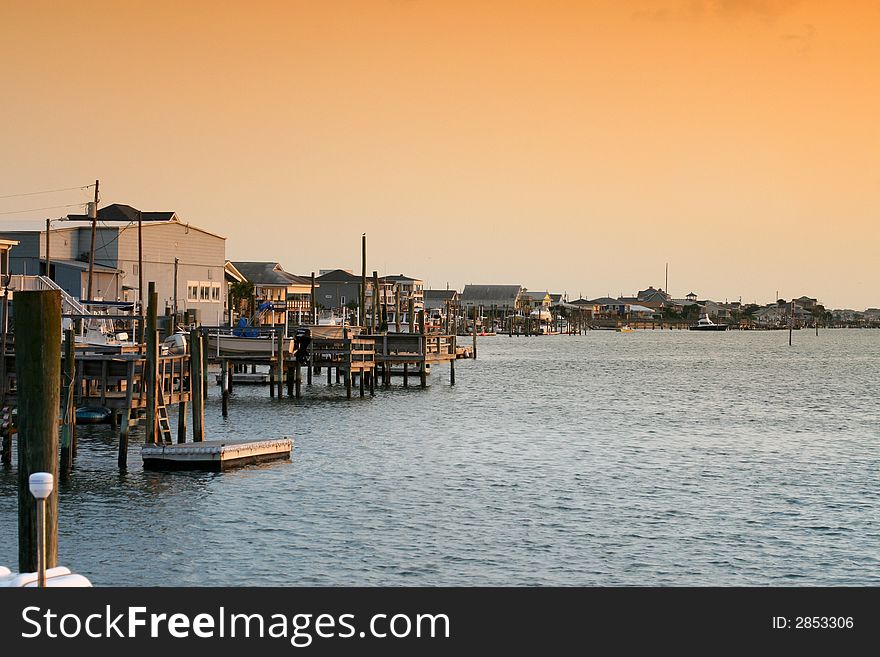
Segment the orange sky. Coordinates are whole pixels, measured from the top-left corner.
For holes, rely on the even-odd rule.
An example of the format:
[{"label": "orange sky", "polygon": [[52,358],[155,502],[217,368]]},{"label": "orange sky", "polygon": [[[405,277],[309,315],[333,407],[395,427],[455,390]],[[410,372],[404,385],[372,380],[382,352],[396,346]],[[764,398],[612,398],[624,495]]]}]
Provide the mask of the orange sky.
[{"label": "orange sky", "polygon": [[[228,258],[276,260],[297,274],[337,266],[359,269],[359,236],[368,232],[370,270],[421,276],[433,287],[504,282],[589,296],[630,294],[647,285],[661,286],[668,261],[672,294],[761,302],[808,293],[832,307],[880,307],[880,168],[880,3],[876,0],[631,0],[514,0],[128,1],[4,1],[0,5],[0,136],[4,165],[0,196],[101,181],[103,203],[122,202],[148,210],[176,210],[184,219],[227,236]],[[71,193],[0,200],[0,212],[80,201],[85,194]],[[59,216],[57,210],[23,213],[21,217]]]}]

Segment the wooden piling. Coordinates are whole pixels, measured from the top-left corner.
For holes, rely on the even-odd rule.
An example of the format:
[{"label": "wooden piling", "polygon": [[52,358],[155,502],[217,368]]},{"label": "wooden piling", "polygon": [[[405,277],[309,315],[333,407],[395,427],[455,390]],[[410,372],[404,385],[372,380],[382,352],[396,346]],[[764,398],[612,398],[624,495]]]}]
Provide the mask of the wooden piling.
[{"label": "wooden piling", "polygon": [[158,297],[155,282],[150,282],[148,288],[148,307],[146,325],[146,361],[144,366],[143,383],[146,388],[146,417],[147,421],[145,437],[145,444],[158,444],[159,440],[157,407],[158,403],[158,368],[159,346],[157,324],[157,317]]},{"label": "wooden piling", "polygon": [[408,363],[404,363],[403,366],[403,383],[404,387],[408,387]]},{"label": "wooden piling", "polygon": [[369,376],[369,387],[370,397],[375,396],[375,385],[376,369],[374,364],[374,368],[370,371]]},{"label": "wooden piling", "polygon": [[270,363],[269,370],[269,384],[270,398],[275,398],[275,367]]},{"label": "wooden piling", "polygon": [[473,360],[477,358],[477,315],[478,311],[475,303],[474,307],[473,318],[473,337],[472,356]]},{"label": "wooden piling", "polygon": [[364,374],[364,370],[360,370],[358,375],[359,385],[359,396],[364,398],[365,394],[365,387]]},{"label": "wooden piling", "polygon": [[297,361],[294,367],[293,375],[295,382],[295,388],[294,393],[296,398],[298,399],[302,397],[302,368],[301,364]]},{"label": "wooden piling", "polygon": [[221,362],[221,409],[222,417],[226,418],[228,414],[229,380],[232,374],[231,374],[228,361],[224,359]]},{"label": "wooden piling", "polygon": [[124,470],[127,468],[127,461],[131,422],[131,411],[134,392],[134,378],[136,362],[133,360],[129,360],[126,375],[126,399],[125,408],[122,412],[122,420],[120,424],[119,438],[118,457],[117,462],[119,469]]},{"label": "wooden piling", "polygon": [[192,329],[190,333],[190,378],[193,436],[193,442],[203,442],[205,437],[204,423],[205,397],[205,391],[200,382],[202,381],[203,353],[207,348],[201,332],[197,329]]},{"label": "wooden piling", "polygon": [[282,397],[282,393],[284,382],[284,352],[283,348],[284,340],[284,330],[279,330],[277,338],[277,343],[276,347],[277,351],[277,359],[276,363],[277,371],[278,397],[280,400]]},{"label": "wooden piling", "polygon": [[35,572],[38,568],[38,506],[29,489],[29,476],[37,472],[48,472],[55,477],[56,485],[46,501],[44,525],[46,568],[57,566],[57,519],[59,460],[58,418],[60,401],[61,377],[61,296],[58,290],[16,292],[14,302],[18,400],[18,500],[19,572]]},{"label": "wooden piling", "polygon": [[64,365],[63,393],[62,397],[63,411],[62,417],[63,423],[61,437],[61,456],[60,477],[67,477],[71,471],[73,460],[73,433],[75,429],[75,422],[76,418],[74,392],[75,362],[75,331],[71,328],[65,331],[64,352],[65,352]]}]

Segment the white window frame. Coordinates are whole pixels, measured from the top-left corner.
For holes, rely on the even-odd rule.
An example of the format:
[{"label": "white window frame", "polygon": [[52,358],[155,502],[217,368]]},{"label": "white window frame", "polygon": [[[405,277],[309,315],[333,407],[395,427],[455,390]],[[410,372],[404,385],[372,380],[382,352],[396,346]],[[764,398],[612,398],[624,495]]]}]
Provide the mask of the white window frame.
[{"label": "white window frame", "polygon": [[187,281],[187,302],[199,302],[199,288],[200,286],[199,281]]},{"label": "white window frame", "polygon": [[200,285],[199,302],[210,302],[211,298],[211,294],[210,290],[211,284],[209,281],[200,281]]},{"label": "white window frame", "polygon": [[211,285],[211,301],[217,303],[221,302],[222,299],[221,294],[221,285],[217,282],[213,282]]}]

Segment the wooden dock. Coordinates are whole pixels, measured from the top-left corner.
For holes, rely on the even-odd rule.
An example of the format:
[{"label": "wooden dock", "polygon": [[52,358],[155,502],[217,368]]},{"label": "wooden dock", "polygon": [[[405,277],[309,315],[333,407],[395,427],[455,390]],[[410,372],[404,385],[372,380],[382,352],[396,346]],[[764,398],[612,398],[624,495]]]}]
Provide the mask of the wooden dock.
[{"label": "wooden dock", "polygon": [[145,469],[158,470],[198,470],[219,471],[248,464],[278,460],[289,460],[294,442],[289,438],[252,441],[216,440],[185,444],[159,445],[147,445],[142,448],[142,455]]}]

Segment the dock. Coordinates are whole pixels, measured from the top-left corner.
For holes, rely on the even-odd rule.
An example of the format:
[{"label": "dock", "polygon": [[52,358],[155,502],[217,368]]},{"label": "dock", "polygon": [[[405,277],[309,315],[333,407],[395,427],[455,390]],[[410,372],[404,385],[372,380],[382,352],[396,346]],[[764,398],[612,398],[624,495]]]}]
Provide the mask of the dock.
[{"label": "dock", "polygon": [[142,449],[144,468],[152,470],[197,470],[220,471],[249,464],[279,460],[289,460],[293,446],[293,440],[288,438],[252,441],[216,440],[193,443],[158,445],[145,445]]}]

